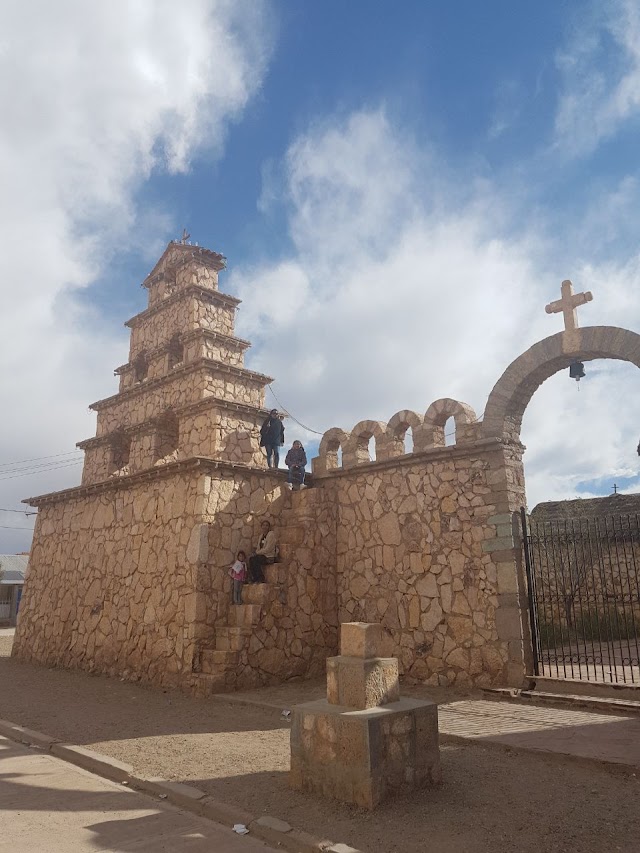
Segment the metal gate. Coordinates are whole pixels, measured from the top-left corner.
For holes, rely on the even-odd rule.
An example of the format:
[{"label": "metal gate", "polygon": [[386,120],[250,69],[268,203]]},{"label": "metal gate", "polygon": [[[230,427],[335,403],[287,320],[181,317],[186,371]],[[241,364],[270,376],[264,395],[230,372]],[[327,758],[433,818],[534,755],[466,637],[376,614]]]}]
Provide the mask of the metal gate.
[{"label": "metal gate", "polygon": [[640,684],[640,521],[638,515],[623,515],[535,522],[528,518],[523,507],[521,514],[525,563],[528,585],[530,622],[533,645],[534,675],[621,684]]}]

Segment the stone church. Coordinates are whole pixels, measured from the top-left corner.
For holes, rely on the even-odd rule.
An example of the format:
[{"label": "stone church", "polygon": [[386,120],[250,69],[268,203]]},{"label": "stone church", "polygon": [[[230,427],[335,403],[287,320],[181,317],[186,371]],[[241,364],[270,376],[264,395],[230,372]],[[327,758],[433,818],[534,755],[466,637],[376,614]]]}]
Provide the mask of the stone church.
[{"label": "stone church", "polygon": [[[339,623],[357,620],[382,623],[388,653],[398,657],[404,677],[433,685],[521,685],[530,657],[519,541],[513,518],[525,499],[519,426],[528,401],[540,383],[576,358],[612,357],[640,361],[640,337],[608,327],[570,328],[535,345],[509,367],[494,389],[481,422],[469,406],[451,399],[435,400],[423,414],[402,410],[385,423],[364,420],[349,430],[334,427],[324,434],[313,467],[313,488],[288,492],[283,471],[269,470],[258,443],[268,377],[243,367],[248,343],[233,334],[239,300],[218,290],[218,278],[226,263],[221,254],[181,241],[171,242],[145,282],[149,307],[126,322],[130,330],[129,362],[117,368],[119,392],[90,406],[98,413],[96,435],[79,443],[85,454],[81,486],[27,500],[39,510],[13,654],[20,659],[182,688],[197,695],[322,674],[326,658],[337,653]],[[240,547],[250,554],[264,519],[271,521],[280,542],[280,561],[267,567],[265,584],[245,585],[242,605],[232,607],[227,568]],[[444,424],[454,418],[456,443],[445,447]],[[414,446],[407,452],[404,439],[410,427]],[[375,461],[368,458],[370,438],[376,442]]]}]

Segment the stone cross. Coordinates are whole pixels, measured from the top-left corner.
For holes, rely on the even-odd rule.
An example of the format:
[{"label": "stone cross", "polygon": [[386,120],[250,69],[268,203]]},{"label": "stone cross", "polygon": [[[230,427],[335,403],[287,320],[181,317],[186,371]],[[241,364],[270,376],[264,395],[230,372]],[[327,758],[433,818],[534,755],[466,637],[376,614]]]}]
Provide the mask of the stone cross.
[{"label": "stone cross", "polygon": [[182,244],[186,244],[189,239],[191,235],[187,232],[186,228],[184,228],[183,231],[182,237],[180,241]]},{"label": "stone cross", "polygon": [[553,302],[545,306],[545,311],[549,314],[562,312],[564,317],[565,331],[573,331],[578,328],[578,320],[576,310],[577,307],[593,300],[592,293],[588,291],[583,293],[574,294],[572,282],[569,280],[564,280],[561,286],[561,299]]},{"label": "stone cross", "polygon": [[617,484],[614,483],[613,487],[612,488],[614,492],[614,494],[617,494],[617,490],[618,490]]}]

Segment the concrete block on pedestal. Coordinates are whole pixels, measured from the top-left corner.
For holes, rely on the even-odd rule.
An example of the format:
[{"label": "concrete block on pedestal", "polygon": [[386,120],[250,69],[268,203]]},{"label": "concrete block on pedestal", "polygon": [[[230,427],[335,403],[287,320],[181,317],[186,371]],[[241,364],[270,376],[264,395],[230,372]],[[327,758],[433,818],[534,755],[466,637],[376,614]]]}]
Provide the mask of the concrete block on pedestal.
[{"label": "concrete block on pedestal", "polygon": [[434,702],[399,698],[398,659],[377,657],[382,636],[380,624],[348,623],[341,626],[341,655],[327,660],[327,699],[294,706],[292,723],[290,785],[294,788],[349,802],[365,808],[374,808],[390,791],[404,786],[421,787],[440,782],[437,706]]},{"label": "concrete block on pedestal", "polygon": [[372,809],[392,791],[405,786],[419,788],[437,784],[441,778],[438,739],[437,704],[407,698],[381,707],[356,710],[334,705],[324,699],[294,707],[291,737],[291,767],[289,780],[291,787]]}]

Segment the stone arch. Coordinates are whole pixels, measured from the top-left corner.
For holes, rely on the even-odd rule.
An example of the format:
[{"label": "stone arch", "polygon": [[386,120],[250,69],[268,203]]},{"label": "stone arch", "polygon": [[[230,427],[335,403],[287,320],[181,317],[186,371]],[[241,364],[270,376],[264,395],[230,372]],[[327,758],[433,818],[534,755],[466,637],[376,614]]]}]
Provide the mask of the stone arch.
[{"label": "stone arch", "polygon": [[470,405],[450,398],[441,398],[432,403],[425,414],[423,425],[414,431],[414,451],[425,450],[429,448],[445,446],[445,435],[444,430],[447,419],[454,417],[456,432],[456,443],[463,443],[473,438],[474,425],[477,420],[476,413]]},{"label": "stone arch", "polygon": [[387,426],[383,422],[370,420],[363,420],[353,427],[346,445],[343,449],[343,467],[347,468],[371,461],[369,453],[369,442],[371,438],[375,438],[376,448],[376,459],[385,458],[385,440],[387,432]]},{"label": "stone arch", "polygon": [[547,379],[559,371],[568,367],[574,361],[588,361],[602,358],[626,361],[640,367],[640,335],[618,327],[594,326],[556,334],[537,343],[509,365],[490,393],[481,427],[482,437],[498,437],[518,441],[524,412],[535,391]]},{"label": "stone arch", "polygon": [[337,426],[326,431],[323,435],[319,447],[318,456],[312,460],[313,473],[318,475],[324,473],[329,470],[334,470],[340,467],[338,460],[338,450],[344,451],[350,435]]},{"label": "stone arch", "polygon": [[[387,459],[405,454],[405,447],[404,443],[405,435],[410,427],[413,431],[419,430],[424,420],[422,416],[417,413],[410,410],[401,410],[392,416],[387,425]],[[414,433],[414,451],[415,449],[415,432]]]}]

